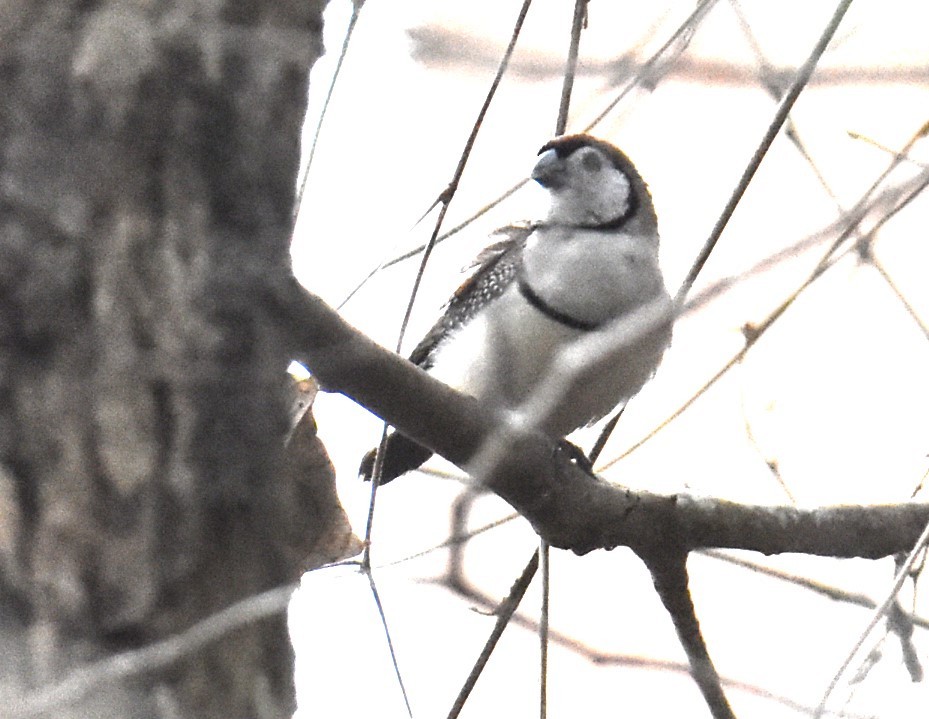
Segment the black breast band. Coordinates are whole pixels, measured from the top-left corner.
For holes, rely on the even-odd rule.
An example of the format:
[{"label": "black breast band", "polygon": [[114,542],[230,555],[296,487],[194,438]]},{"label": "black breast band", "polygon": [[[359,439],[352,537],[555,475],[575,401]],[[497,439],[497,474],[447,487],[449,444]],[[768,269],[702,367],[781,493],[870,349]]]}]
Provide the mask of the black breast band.
[{"label": "black breast band", "polygon": [[599,327],[600,323],[579,319],[561,311],[553,307],[537,294],[528,283],[521,268],[517,275],[517,285],[520,293],[530,305],[551,319],[570,328],[583,331],[592,331]]}]

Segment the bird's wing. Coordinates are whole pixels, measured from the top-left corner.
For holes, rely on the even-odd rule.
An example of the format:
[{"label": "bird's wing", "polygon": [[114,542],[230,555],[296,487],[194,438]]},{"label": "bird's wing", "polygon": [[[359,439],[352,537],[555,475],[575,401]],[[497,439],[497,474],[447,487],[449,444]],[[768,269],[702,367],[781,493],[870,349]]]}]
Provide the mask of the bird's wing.
[{"label": "bird's wing", "polygon": [[468,322],[489,302],[503,294],[515,278],[522,256],[522,249],[528,237],[536,229],[532,224],[506,226],[494,234],[504,238],[485,248],[477,257],[472,267],[476,268],[455,292],[446,305],[444,313],[409,356],[412,362],[426,369],[432,367],[433,353],[448,335]]}]

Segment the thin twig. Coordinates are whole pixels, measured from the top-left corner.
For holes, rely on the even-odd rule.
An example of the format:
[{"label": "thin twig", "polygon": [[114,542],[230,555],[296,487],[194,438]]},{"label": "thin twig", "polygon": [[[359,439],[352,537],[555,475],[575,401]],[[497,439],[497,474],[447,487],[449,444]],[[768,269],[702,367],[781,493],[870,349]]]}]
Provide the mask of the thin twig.
[{"label": "thin twig", "polygon": [[512,513],[497,520],[487,523],[476,529],[459,534],[455,534],[444,541],[418,552],[377,566],[377,568],[390,567],[409,562],[423,557],[444,549],[461,546],[475,537],[522,517],[517,513]]},{"label": "thin twig", "polygon": [[[918,161],[901,151],[896,151],[882,144],[875,140],[856,131],[848,130],[847,133],[850,138],[856,140],[866,143],[896,158],[902,162],[906,162],[916,167],[924,169],[929,169],[929,165]],[[927,123],[918,134],[925,135],[929,127],[929,123]]]},{"label": "thin twig", "polygon": [[381,434],[374,460],[370,481],[372,486],[366,519],[364,542],[364,546],[361,563],[364,572],[370,575],[371,563],[371,550],[373,526],[376,505],[377,491],[383,472],[383,467],[388,435],[388,424],[384,423],[381,429]]},{"label": "thin twig", "polygon": [[519,13],[508,45],[487,94],[462,151],[458,163],[448,186],[438,197],[441,207],[430,238],[425,248],[421,262],[411,290],[409,301],[400,328],[396,350],[400,351],[415,301],[431,254],[437,242],[439,233],[446,213],[455,194],[488,110],[497,90],[511,58],[532,0],[524,0]]},{"label": "thin twig", "polygon": [[395,674],[404,702],[408,716],[412,719],[413,715],[406,688],[402,676],[392,640],[391,635],[386,617],[377,587],[372,573],[369,567],[363,572],[368,580],[371,593],[379,616],[386,640],[390,657]]},{"label": "thin twig", "polygon": [[496,610],[497,618],[494,628],[459,693],[448,715],[448,719],[456,719],[459,715],[498,642],[510,619],[518,607],[538,568],[539,554],[535,552],[519,577],[512,587],[509,594]]},{"label": "thin twig", "polygon": [[8,710],[10,719],[25,719],[50,712],[66,704],[72,704],[103,685],[167,667],[248,624],[285,612],[298,585],[289,584],[249,597],[195,624],[183,632],[140,649],[119,653],[70,673],[65,679],[19,698],[4,702]]},{"label": "thin twig", "polygon": [[555,135],[563,135],[566,129],[574,81],[576,76],[580,37],[585,21],[587,9],[587,0],[575,0],[575,4],[571,30],[569,49],[566,61],[559,107],[555,129]]},{"label": "thin twig", "polygon": [[914,307],[903,294],[882,263],[875,257],[871,255],[868,260],[869,264],[873,267],[884,280],[899,301],[904,307],[910,317],[916,324],[927,339],[929,339],[929,328]]},{"label": "thin twig", "polygon": [[598,437],[588,455],[591,465],[594,465],[605,447],[613,432],[617,424],[625,410],[626,405],[624,404],[604,425],[599,434]]},{"label": "thin twig", "polygon": [[[646,84],[653,89],[657,84],[657,74],[656,69],[663,58],[668,70],[686,49],[697,27],[717,0],[702,0],[694,10],[678,27],[661,47],[644,63],[636,74],[620,93],[584,128],[582,132],[588,132],[601,122],[631,91],[640,85]],[[673,46],[676,51],[666,59],[664,57]]]},{"label": "thin twig", "polygon": [[550,546],[545,540],[541,538],[539,552],[541,571],[541,588],[542,592],[538,633],[540,648],[540,696],[539,713],[540,719],[547,719],[547,688],[549,633],[550,592],[551,586],[550,563]]},{"label": "thin twig", "polygon": [[[539,628],[540,660],[540,702],[539,719],[547,719],[547,683],[548,661],[550,592],[551,583],[550,576],[550,547],[547,541],[540,539],[539,553],[540,557],[542,593]],[[587,7],[587,0],[575,0],[575,4],[570,36],[569,50],[566,61],[559,108],[555,126],[555,136],[563,135],[567,124],[573,87],[576,74],[581,32],[585,22]]]},{"label": "thin twig", "polygon": [[885,599],[874,612],[866,628],[860,635],[828,686],[822,698],[813,719],[820,719],[826,711],[825,706],[828,700],[836,688],[841,678],[844,674],[870,634],[887,612],[894,602],[903,584],[909,576],[910,569],[914,566],[919,556],[929,541],[929,523],[925,528],[904,562],[897,571],[895,579]]},{"label": "thin twig", "polygon": [[347,27],[338,59],[320,114],[318,122],[314,132],[312,141],[303,170],[293,212],[293,219],[296,220],[301,208],[310,172],[324,121],[348,50],[352,36],[364,2],[353,2],[352,14]]},{"label": "thin twig", "polygon": [[[418,292],[445,216],[456,191],[484,119],[511,58],[532,0],[524,0],[513,29],[509,44],[505,52],[463,149],[449,185],[439,196],[438,201],[441,205],[430,239],[423,254],[410,294],[409,300],[398,333],[396,352],[400,352]],[[386,446],[387,423],[385,423],[381,441],[375,459],[366,525],[366,538],[364,562],[372,593],[381,616],[390,653],[408,712],[412,715],[383,611],[370,565],[371,542],[376,501],[383,465],[382,457]]]},{"label": "thin twig", "polygon": [[[597,666],[618,666],[641,670],[670,672],[690,676],[690,667],[688,663],[627,654],[607,652],[556,631],[551,631],[552,642]],[[728,689],[738,691],[773,702],[801,714],[812,715],[815,708],[801,704],[791,697],[777,694],[765,688],[731,678],[721,677],[722,685]],[[485,608],[495,613],[499,602],[460,578],[450,578],[440,584],[467,601]],[[521,627],[533,633],[537,633],[539,625],[536,621],[517,612],[513,616],[509,624]],[[844,712],[845,719],[871,719],[873,718]]]},{"label": "thin twig", "polygon": [[[517,192],[529,182],[529,178],[523,178],[499,196],[482,207],[476,212],[442,234],[437,239],[438,244],[463,230],[478,219]],[[418,255],[425,250],[426,245],[421,245],[383,263],[380,268],[385,269]]]},{"label": "thin twig", "polygon": [[[831,244],[813,270],[795,290],[771,313],[760,323],[751,327],[751,331],[746,334],[746,344],[677,409],[619,455],[600,467],[600,471],[605,471],[645,444],[677,418],[745,356],[748,351],[757,341],[786,311],[807,288],[827,270],[854,249],[856,245],[851,245],[841,252],[837,251],[852,234],[869,209],[867,202],[878,186],[899,163],[899,159],[894,159],[890,166],[884,170],[862,197],[858,204],[848,215],[851,219],[846,227]],[[871,237],[888,221],[917,197],[929,184],[929,170],[913,183],[913,187],[880,219],[865,237]],[[917,134],[905,148],[904,154],[921,135]]]},{"label": "thin twig", "polygon": [[800,94],[806,86],[818,62],[839,26],[852,0],[841,0],[836,10],[807,59],[797,72],[779,105],[772,120],[719,217],[676,295],[676,304],[681,305],[718,241],[729,220],[771,145],[786,120],[789,113]]},{"label": "thin twig", "polygon": [[[669,67],[687,45],[687,41],[681,42],[682,38],[692,35],[697,25],[717,0],[702,0],[697,7],[676,29],[668,39],[639,69],[624,88],[593,121],[583,128],[581,132],[589,132],[605,118],[632,90],[648,81],[651,87],[656,84],[655,68],[671,46],[677,45],[677,52],[664,63]],[[530,180],[523,178],[503,193],[457,225],[436,238],[436,244],[443,242],[464,229],[522,188]],[[340,308],[380,271],[417,256],[426,249],[427,244],[423,244],[378,265],[358,284],[340,304]]]},{"label": "thin twig", "polygon": [[663,429],[668,426],[688,409],[702,396],[723,376],[743,358],[748,351],[754,339],[754,335],[737,353],[684,402],[674,411],[647,433],[617,456],[598,467],[598,472],[604,472],[643,446],[652,439]]},{"label": "thin twig", "polygon": [[[776,102],[781,97],[783,90],[783,84],[778,78],[784,77],[782,73],[778,73],[767,59],[745,15],[739,0],[729,0],[743,33],[750,46],[760,67],[761,83]],[[820,171],[800,137],[792,118],[788,117],[785,123],[785,134],[789,139],[804,159],[829,197],[838,203],[836,196]]]},{"label": "thin twig", "polygon": [[[675,298],[675,304],[680,307],[699,273],[707,260],[767,151],[784,122],[791,108],[808,81],[817,62],[835,31],[842,16],[841,14],[829,25],[805,63],[798,71],[792,84],[777,110],[767,130],[709,236],[693,264]],[[619,413],[603,427],[596,443],[602,448],[608,441],[616,425]],[[710,6],[711,2],[705,2],[700,4],[681,27],[686,28],[696,24]],[[658,59],[677,38],[673,36],[646,65]],[[598,122],[611,108],[611,106],[593,121]],[[843,0],[846,9],[851,0]],[[622,96],[614,101],[618,103]],[[684,51],[682,46],[678,52]]]},{"label": "thin twig", "polygon": [[[439,199],[442,205],[431,236],[424,253],[410,293],[409,299],[400,328],[396,345],[396,353],[400,352],[414,304],[431,254],[436,244],[439,231],[450,203],[454,196],[486,114],[512,55],[530,5],[532,0],[524,0],[515,24],[509,44],[501,60],[496,74],[482,106],[474,123],[448,187],[440,194]],[[366,552],[370,554],[370,529],[372,525],[377,492],[381,477],[376,473],[372,478],[367,524],[368,529],[366,537],[368,541]],[[377,454],[382,455],[385,441],[383,438]]]},{"label": "thin twig", "polygon": [[797,506],[797,499],[780,469],[778,460],[772,457],[765,451],[756,435],[745,399],[745,392],[739,392],[739,409],[744,429],[745,437],[748,443],[754,450],[758,457],[764,464],[768,472],[783,492],[792,506]]},{"label": "thin twig", "polygon": [[[741,557],[735,556],[723,550],[705,549],[695,553],[738,567],[743,568],[755,573],[793,585],[834,601],[870,609],[876,608],[877,604],[873,599],[862,593],[852,592],[805,577],[778,569]],[[929,622],[926,618],[909,614],[908,620],[922,629],[929,629]]]}]

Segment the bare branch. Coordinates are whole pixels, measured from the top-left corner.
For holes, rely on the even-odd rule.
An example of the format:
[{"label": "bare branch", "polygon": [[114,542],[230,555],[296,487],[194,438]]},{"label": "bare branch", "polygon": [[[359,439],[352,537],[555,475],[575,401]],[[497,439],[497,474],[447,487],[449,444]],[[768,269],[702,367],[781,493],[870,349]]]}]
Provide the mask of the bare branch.
[{"label": "bare branch", "polygon": [[344,394],[461,468],[491,440],[504,443],[507,451],[489,474],[482,476],[485,484],[525,516],[537,532],[553,545],[580,553],[626,545],[635,548],[661,546],[671,540],[682,548],[729,547],[766,553],[799,552],[822,556],[879,558],[912,548],[929,518],[929,506],[917,503],[877,506],[845,506],[808,509],[746,505],[717,499],[635,492],[599,479],[572,463],[554,439],[527,425],[517,426],[504,420],[497,412],[446,386],[406,360],[374,343],[341,319],[329,306],[293,282],[287,312],[298,357],[316,376],[324,389]]},{"label": "bare branch", "polygon": [[687,552],[671,550],[663,552],[659,555],[641,554],[652,576],[655,588],[672,619],[679,639],[688,657],[691,674],[701,691],[714,719],[736,719],[723,690],[720,679],[708,653],[699,625],[688,586],[689,580],[686,566]]}]

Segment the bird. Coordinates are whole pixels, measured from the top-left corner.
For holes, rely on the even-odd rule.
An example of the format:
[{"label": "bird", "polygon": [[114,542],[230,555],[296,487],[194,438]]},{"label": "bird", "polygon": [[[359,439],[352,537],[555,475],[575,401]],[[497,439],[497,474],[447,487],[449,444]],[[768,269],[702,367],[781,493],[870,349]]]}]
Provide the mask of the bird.
[{"label": "bird", "polygon": [[[659,239],[656,213],[647,185],[628,156],[611,143],[587,134],[557,136],[542,146],[530,177],[548,193],[548,214],[540,221],[510,225],[497,231],[498,240],[478,254],[471,273],[446,304],[442,315],[408,357],[412,362],[455,389],[505,409],[515,409],[537,389],[560,351],[581,337],[653,301],[670,300],[658,261]],[[655,371],[671,338],[671,322],[635,340],[600,377],[561,398],[540,429],[558,439],[597,421],[638,392]],[[379,481],[380,485],[421,466],[434,452],[395,430],[386,438]],[[367,481],[373,477],[377,448],[364,455],[358,474]]]}]

